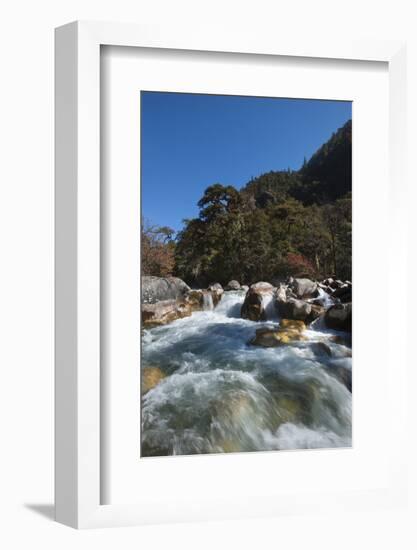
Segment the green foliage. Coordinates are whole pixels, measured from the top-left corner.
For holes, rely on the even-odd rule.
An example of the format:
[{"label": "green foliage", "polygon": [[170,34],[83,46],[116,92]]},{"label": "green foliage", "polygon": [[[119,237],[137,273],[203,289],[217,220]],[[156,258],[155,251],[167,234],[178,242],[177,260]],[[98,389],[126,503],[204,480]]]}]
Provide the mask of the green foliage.
[{"label": "green foliage", "polygon": [[351,122],[349,121],[303,165],[300,171],[288,171],[270,172],[253,179],[240,191],[230,185],[226,186],[219,183],[209,186],[198,203],[200,209],[199,218],[184,221],[184,228],[177,236],[175,250],[175,273],[190,284],[205,286],[213,282],[225,283],[233,278],[247,284],[262,280],[273,281],[290,275],[311,277],[332,276],[347,279],[351,279],[352,229],[351,202]]}]

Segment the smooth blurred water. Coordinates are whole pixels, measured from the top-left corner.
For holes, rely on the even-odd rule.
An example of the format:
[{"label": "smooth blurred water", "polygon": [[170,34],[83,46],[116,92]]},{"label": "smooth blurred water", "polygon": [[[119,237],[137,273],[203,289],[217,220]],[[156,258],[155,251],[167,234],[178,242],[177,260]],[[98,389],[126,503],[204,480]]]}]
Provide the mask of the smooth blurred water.
[{"label": "smooth blurred water", "polygon": [[[168,325],[144,331],[142,338],[142,367],[158,367],[167,376],[142,397],[142,456],[291,449],[346,447],[351,446],[351,393],[348,388],[351,375],[350,349],[345,346],[331,342],[331,333],[320,330],[306,330],[307,341],[275,348],[265,348],[248,345],[257,329],[264,326],[277,326],[278,320],[274,311],[269,307],[273,320],[263,323],[240,319],[240,310],[245,294],[241,292],[227,292],[214,310],[202,311]],[[331,357],[327,352],[319,342],[325,342],[331,350]]]}]

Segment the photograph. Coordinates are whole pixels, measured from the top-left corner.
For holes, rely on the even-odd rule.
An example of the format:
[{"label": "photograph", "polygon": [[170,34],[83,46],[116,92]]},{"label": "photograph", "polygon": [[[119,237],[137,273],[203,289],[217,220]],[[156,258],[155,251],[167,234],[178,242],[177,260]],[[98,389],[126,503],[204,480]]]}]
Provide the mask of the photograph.
[{"label": "photograph", "polygon": [[184,455],[346,448],[352,447],[352,101],[183,93],[152,90],[140,92],[140,157],[141,233],[139,237],[141,265],[141,318],[138,411],[141,426],[139,458]]}]

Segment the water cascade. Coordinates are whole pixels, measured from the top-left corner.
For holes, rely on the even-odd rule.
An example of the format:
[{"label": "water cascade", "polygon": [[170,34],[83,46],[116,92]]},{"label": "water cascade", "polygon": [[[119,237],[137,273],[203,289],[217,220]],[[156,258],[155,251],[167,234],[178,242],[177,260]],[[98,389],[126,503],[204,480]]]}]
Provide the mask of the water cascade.
[{"label": "water cascade", "polygon": [[213,300],[211,292],[204,292],[203,295],[203,311],[208,311],[213,310],[214,306],[213,304]]},{"label": "water cascade", "polygon": [[267,321],[268,320],[278,320],[278,314],[277,309],[275,305],[275,296],[272,294],[265,294],[263,295],[262,296],[262,307],[265,312]]},{"label": "water cascade", "polygon": [[322,305],[327,308],[334,304],[334,302],[330,295],[322,289],[318,287],[318,291],[319,295],[315,300],[320,301],[321,305]]}]

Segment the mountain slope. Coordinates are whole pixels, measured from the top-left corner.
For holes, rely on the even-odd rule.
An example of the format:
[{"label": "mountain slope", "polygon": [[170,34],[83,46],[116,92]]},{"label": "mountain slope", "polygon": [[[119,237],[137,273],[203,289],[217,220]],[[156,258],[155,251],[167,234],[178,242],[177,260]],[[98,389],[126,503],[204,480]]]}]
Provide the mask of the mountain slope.
[{"label": "mountain slope", "polygon": [[315,204],[326,204],[344,196],[351,191],[352,171],[352,123],[350,119],[345,125],[335,132],[327,142],[323,144],[303,166],[299,171],[272,171],[251,180],[241,191],[243,196],[252,196],[257,206],[262,208],[268,202],[279,202],[289,196],[301,201],[306,205]]}]

